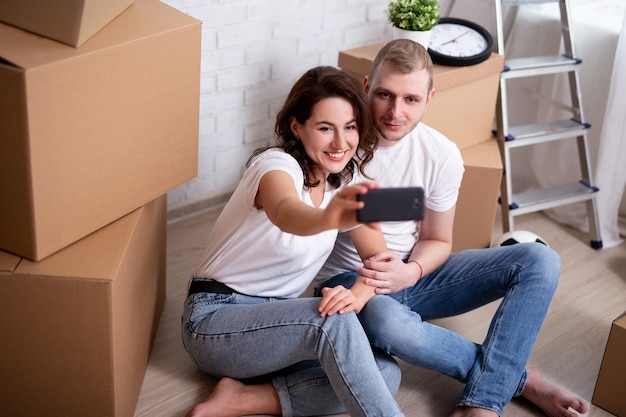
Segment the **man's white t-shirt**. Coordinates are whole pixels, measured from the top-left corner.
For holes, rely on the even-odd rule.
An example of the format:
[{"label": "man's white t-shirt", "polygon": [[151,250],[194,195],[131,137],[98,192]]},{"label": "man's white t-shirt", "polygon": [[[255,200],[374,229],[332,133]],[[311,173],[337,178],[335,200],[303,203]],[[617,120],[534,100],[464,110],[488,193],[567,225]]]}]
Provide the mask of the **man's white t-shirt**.
[{"label": "man's white t-shirt", "polygon": [[[300,236],[283,232],[268,219],[264,210],[256,209],[254,202],[262,176],[268,172],[278,170],[286,172],[292,176],[296,190],[304,203],[313,206],[310,195],[304,188],[304,179],[302,170],[295,159],[280,149],[270,149],[255,158],[217,220],[210,234],[208,243],[200,260],[193,272],[193,277],[215,279],[242,293],[255,296],[289,298],[297,297],[303,293],[316,275],[331,251],[337,235],[337,230],[326,231],[312,236]],[[325,208],[337,190],[325,191],[321,208]]]},{"label": "man's white t-shirt", "polygon": [[[374,158],[365,169],[366,173],[382,187],[401,187],[418,186],[423,187],[425,195],[425,206],[434,211],[445,212],[455,205],[464,170],[463,162],[460,151],[455,144],[439,132],[420,122],[417,127],[400,141],[389,147],[379,147],[375,152]],[[316,278],[316,282],[321,282],[343,272],[353,271],[362,266],[362,262],[347,232],[343,231],[339,234],[332,253]],[[393,250],[403,259],[407,259],[418,238],[418,221],[405,221],[403,222],[384,222],[380,223],[389,250]],[[356,173],[354,181],[368,181]]]}]

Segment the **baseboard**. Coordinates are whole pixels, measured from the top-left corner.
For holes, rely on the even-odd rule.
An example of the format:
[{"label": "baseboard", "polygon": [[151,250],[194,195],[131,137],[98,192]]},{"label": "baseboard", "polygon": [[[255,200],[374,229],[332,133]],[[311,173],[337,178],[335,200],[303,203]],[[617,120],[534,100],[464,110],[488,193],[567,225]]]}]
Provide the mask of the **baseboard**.
[{"label": "baseboard", "polygon": [[223,207],[230,197],[232,193],[225,194],[186,204],[177,206],[177,207],[168,208],[167,215],[167,222],[169,223],[177,221],[190,216],[198,214],[202,212],[218,208]]}]

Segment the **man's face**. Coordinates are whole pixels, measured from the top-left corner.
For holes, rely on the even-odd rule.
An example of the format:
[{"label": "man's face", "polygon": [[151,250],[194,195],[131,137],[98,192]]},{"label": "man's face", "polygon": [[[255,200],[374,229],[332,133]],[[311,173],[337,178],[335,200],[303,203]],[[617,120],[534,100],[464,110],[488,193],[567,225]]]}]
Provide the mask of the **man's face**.
[{"label": "man's face", "polygon": [[385,63],[378,68],[373,80],[365,79],[365,85],[375,125],[382,136],[380,146],[389,146],[398,141],[415,128],[422,118],[427,106],[434,95],[434,90],[429,93],[428,89],[429,81],[429,75],[426,69],[417,70],[406,74],[394,69],[389,63]]}]

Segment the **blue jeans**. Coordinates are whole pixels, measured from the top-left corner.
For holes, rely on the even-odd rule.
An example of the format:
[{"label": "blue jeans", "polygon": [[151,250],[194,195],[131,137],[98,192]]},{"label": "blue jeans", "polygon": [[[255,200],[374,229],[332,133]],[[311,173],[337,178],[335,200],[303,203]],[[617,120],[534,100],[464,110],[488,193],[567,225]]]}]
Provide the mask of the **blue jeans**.
[{"label": "blue jeans", "polygon": [[[458,406],[478,407],[494,411],[501,415],[504,406],[515,396],[521,395],[526,381],[526,364],[558,283],[562,263],[557,253],[543,244],[525,243],[510,246],[466,251],[455,253],[437,270],[425,276],[414,286],[391,295],[373,297],[358,316],[373,345],[413,365],[441,372],[466,384]],[[502,299],[492,320],[486,338],[480,346],[447,329],[426,322],[426,320],[453,316],[470,311],[498,299]],[[356,273],[345,273],[332,278],[323,284],[330,287],[341,284],[349,288],[356,278]]]},{"label": "blue jeans", "polygon": [[282,299],[255,297],[238,294],[197,293],[186,299],[182,323],[183,343],[188,353],[203,371],[218,378],[226,376],[250,383],[271,382],[277,391],[284,416],[308,416],[346,412],[353,416],[378,416],[383,417],[404,416],[393,397],[400,384],[401,372],[395,360],[384,352],[377,350],[375,355],[355,313],[322,318],[317,310],[320,300],[315,298]]}]

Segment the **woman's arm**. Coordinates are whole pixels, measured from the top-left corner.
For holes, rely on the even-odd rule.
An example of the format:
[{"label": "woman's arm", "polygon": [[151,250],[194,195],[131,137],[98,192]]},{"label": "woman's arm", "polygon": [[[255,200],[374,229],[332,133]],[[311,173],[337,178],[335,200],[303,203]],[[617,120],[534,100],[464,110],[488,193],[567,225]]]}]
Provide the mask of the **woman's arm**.
[{"label": "woman's arm", "polygon": [[362,207],[363,203],[356,200],[356,195],[365,193],[370,188],[374,188],[375,184],[358,184],[345,187],[336,194],[325,209],[312,207],[302,202],[296,190],[292,177],[285,172],[276,170],[266,173],[261,179],[255,200],[256,208],[264,209],[271,222],[285,232],[303,236],[313,235],[331,229],[349,228],[357,225],[356,218],[356,210]]},{"label": "woman's arm", "polygon": [[[322,289],[323,300],[320,303],[319,310],[322,316],[331,315],[337,313],[343,314],[352,311],[359,313],[372,296],[376,294],[376,287],[367,285],[363,276],[358,276],[356,281],[348,293],[343,287],[327,288]],[[386,251],[387,247],[381,230],[377,227],[358,227],[348,232],[362,260],[368,259],[378,253]]]}]

